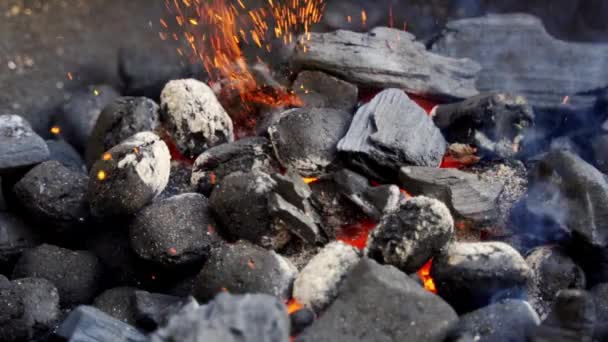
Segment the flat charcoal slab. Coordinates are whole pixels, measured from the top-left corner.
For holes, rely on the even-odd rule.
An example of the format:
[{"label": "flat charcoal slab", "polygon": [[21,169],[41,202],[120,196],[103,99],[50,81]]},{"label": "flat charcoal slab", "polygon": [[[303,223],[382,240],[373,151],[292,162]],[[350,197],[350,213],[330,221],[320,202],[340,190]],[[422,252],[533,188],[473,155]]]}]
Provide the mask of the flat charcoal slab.
[{"label": "flat charcoal slab", "polygon": [[570,105],[583,106],[595,100],[589,95],[574,95],[608,87],[608,44],[595,44],[573,43],[557,40],[548,34],[540,20],[530,15],[520,14],[507,15],[490,15],[483,17],[459,20],[448,23],[445,31],[433,44],[432,51],[455,58],[470,58],[479,62],[483,68],[478,77],[477,86],[480,91],[507,91],[525,96],[534,107],[558,107],[566,95],[570,96]]},{"label": "flat charcoal slab", "polygon": [[296,47],[292,62],[304,68],[321,70],[337,76],[347,81],[366,87],[383,89],[393,87],[401,88],[410,93],[440,99],[465,98],[476,95],[475,78],[479,68],[479,64],[467,59],[455,59],[428,52],[422,44],[415,41],[413,35],[404,31],[379,26],[367,33],[360,33],[342,30],[328,33],[311,33],[309,39],[302,40]]},{"label": "flat charcoal slab", "polygon": [[396,177],[399,168],[403,165],[411,165],[437,167],[442,160],[447,144],[440,131],[422,108],[409,98],[401,89],[387,89],[375,96],[372,101],[360,108],[357,112],[347,134],[338,144],[338,150],[353,157],[352,162],[368,176],[376,180]]},{"label": "flat charcoal slab", "polygon": [[498,213],[497,199],[503,189],[503,185],[485,182],[476,175],[453,169],[444,169],[425,167],[407,167],[401,168],[399,177],[401,186],[412,195],[423,195],[435,198],[445,203],[457,218],[469,219],[478,222],[488,221],[496,217]]},{"label": "flat charcoal slab", "polygon": [[69,341],[88,342],[104,342],[113,341],[136,342],[147,342],[148,338],[133,327],[119,320],[115,319],[101,311],[91,306],[79,306],[69,314],[65,321],[58,327],[57,334]]},{"label": "flat charcoal slab", "polygon": [[0,115],[0,173],[18,168],[36,164],[44,161],[48,159],[50,154],[49,150],[44,140],[34,132],[30,124],[23,118],[17,115]]}]

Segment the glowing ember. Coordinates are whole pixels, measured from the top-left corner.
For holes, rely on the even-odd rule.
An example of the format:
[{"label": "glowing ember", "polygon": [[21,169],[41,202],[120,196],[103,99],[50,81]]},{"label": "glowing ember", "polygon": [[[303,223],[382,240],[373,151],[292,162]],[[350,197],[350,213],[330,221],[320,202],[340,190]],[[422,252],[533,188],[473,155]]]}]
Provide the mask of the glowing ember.
[{"label": "glowing ember", "polygon": [[107,152],[103,154],[102,157],[102,158],[104,161],[108,161],[112,159],[112,155],[109,153]]},{"label": "glowing ember", "polygon": [[361,250],[365,248],[369,234],[376,226],[376,222],[369,220],[363,220],[354,224],[340,228],[336,233],[336,239]]},{"label": "glowing ember", "polygon": [[432,259],[431,258],[417,273],[418,275],[422,281],[424,285],[425,289],[433,293],[437,293],[437,290],[434,282],[430,274],[431,270],[432,263]]},{"label": "glowing ember", "polygon": [[461,168],[465,166],[463,163],[453,157],[449,155],[445,155],[440,165],[440,168]]},{"label": "glowing ember", "polygon": [[318,181],[318,178],[303,178],[303,179],[306,184],[310,184],[315,182]]},{"label": "glowing ember", "polygon": [[295,299],[293,298],[289,300],[288,300],[286,304],[287,308],[288,314],[291,314],[303,308],[304,306]]},{"label": "glowing ember", "polygon": [[97,179],[100,181],[104,181],[107,177],[107,175],[105,171],[103,170],[99,170],[101,171],[98,171],[97,175]]},{"label": "glowing ember", "polygon": [[59,135],[61,132],[61,130],[59,126],[53,126],[52,128],[51,126],[50,132],[54,135]]}]

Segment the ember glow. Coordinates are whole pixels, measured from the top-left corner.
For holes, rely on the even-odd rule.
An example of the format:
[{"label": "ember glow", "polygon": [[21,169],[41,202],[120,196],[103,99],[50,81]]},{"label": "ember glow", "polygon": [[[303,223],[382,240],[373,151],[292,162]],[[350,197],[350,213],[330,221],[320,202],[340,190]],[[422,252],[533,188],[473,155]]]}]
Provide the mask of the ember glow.
[{"label": "ember glow", "polygon": [[340,228],[336,233],[336,239],[357,248],[362,251],[366,246],[369,234],[376,226],[376,222],[369,220],[363,220],[354,224]]},{"label": "ember glow", "polygon": [[418,275],[422,281],[425,288],[427,290],[433,293],[437,293],[437,290],[434,282],[430,274],[432,264],[432,260],[431,258],[417,273]]},{"label": "ember glow", "polygon": [[288,314],[291,314],[303,308],[304,306],[295,299],[293,298],[289,300],[288,300],[286,304],[287,308]]}]

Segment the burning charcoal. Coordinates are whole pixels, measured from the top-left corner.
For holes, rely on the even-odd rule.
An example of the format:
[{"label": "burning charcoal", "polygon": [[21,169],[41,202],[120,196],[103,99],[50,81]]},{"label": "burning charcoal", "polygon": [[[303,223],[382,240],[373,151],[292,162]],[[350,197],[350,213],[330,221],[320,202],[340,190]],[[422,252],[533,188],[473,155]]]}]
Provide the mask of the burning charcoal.
[{"label": "burning charcoal", "polygon": [[485,93],[466,100],[462,102],[437,106],[434,110],[434,121],[445,135],[448,141],[475,145],[485,152],[504,158],[513,157],[519,150],[519,145],[527,128],[532,126],[534,119],[534,113],[523,97],[499,93]]},{"label": "burning charcoal", "polygon": [[115,319],[96,308],[91,306],[81,305],[72,311],[62,323],[57,330],[56,334],[69,341],[94,342],[116,341],[133,342],[147,342],[148,338],[133,327],[119,320]]},{"label": "burning charcoal", "polygon": [[136,289],[131,287],[118,287],[116,288],[108,289],[96,297],[93,302],[93,306],[114,318],[128,324],[133,325],[135,324],[135,308],[134,297]]},{"label": "burning charcoal", "polygon": [[498,213],[497,200],[503,189],[503,185],[496,183],[489,183],[482,180],[478,175],[466,173],[457,169],[421,167],[408,167],[402,167],[399,175],[400,185],[413,195],[423,195],[435,198],[446,204],[457,219],[466,219],[478,222],[487,222],[497,217]]},{"label": "burning charcoal", "polygon": [[138,325],[150,330],[155,330],[158,326],[166,324],[170,316],[177,312],[186,304],[187,300],[179,297],[156,293],[151,293],[144,291],[135,291],[134,295],[135,315]]},{"label": "burning charcoal", "polygon": [[179,150],[185,155],[192,157],[200,154],[211,147],[234,140],[232,121],[211,90],[205,83],[192,79],[171,81],[165,86],[161,94],[162,119],[175,141]]},{"label": "burning charcoal", "polygon": [[57,161],[49,161],[38,165],[28,172],[14,187],[14,191],[21,204],[32,217],[61,231],[68,231],[83,225],[89,216],[89,208],[86,195],[88,179],[86,174],[68,169]]},{"label": "burning charcoal", "polygon": [[92,253],[84,251],[74,251],[46,244],[44,244],[24,252],[15,266],[13,273],[13,278],[25,277],[38,277],[46,279],[52,282],[57,288],[59,292],[62,306],[67,307],[82,303],[86,303],[92,300],[97,291],[98,283],[101,276],[101,266],[98,260]]},{"label": "burning charcoal", "polygon": [[303,309],[298,310],[290,315],[290,336],[297,336],[305,329],[313,323],[315,319],[315,315],[313,311],[304,307]]},{"label": "burning charcoal", "polygon": [[299,108],[285,111],[276,123],[269,127],[268,132],[277,157],[283,167],[298,171],[302,176],[313,177],[323,174],[326,170],[337,159],[337,144],[347,132],[352,119],[352,114],[343,111],[329,108]]},{"label": "burning charcoal", "polygon": [[66,140],[80,152],[84,152],[88,140],[100,114],[104,108],[120,95],[115,89],[110,86],[104,85],[94,85],[77,91],[71,94],[71,98],[64,103],[60,114],[56,116],[53,120],[54,127],[59,130],[59,135]]},{"label": "burning charcoal", "polygon": [[526,257],[526,261],[532,270],[535,276],[529,285],[528,294],[531,304],[543,320],[549,312],[550,307],[559,291],[565,289],[584,289],[586,284],[585,275],[581,268],[573,262],[571,258],[564,253],[560,248],[551,246],[537,247]]},{"label": "burning charcoal", "polygon": [[298,275],[294,283],[293,294],[293,298],[303,305],[312,309],[316,312],[320,312],[333,301],[338,294],[338,290],[342,282],[352,269],[360,261],[360,255],[357,249],[338,241],[326,245],[316,256],[314,256],[310,261],[302,270]]},{"label": "burning charcoal", "polygon": [[420,196],[407,201],[396,213],[385,215],[369,236],[366,252],[368,256],[380,262],[392,265],[407,273],[413,273],[419,270],[430,259],[440,252],[452,238],[454,233],[454,223],[448,208],[438,200]]},{"label": "burning charcoal", "polygon": [[443,341],[449,326],[456,322],[457,316],[451,307],[440,298],[427,291],[409,277],[390,266],[382,266],[370,259],[364,259],[349,272],[340,289],[338,296],[325,313],[298,337],[296,341],[337,341],[341,340],[374,341],[382,340],[393,341]]},{"label": "burning charcoal", "polygon": [[82,158],[78,152],[66,141],[62,139],[56,140],[46,140],[46,143],[50,152],[49,160],[54,160],[60,162],[64,166],[69,169],[78,172],[86,172],[86,167],[84,162]]},{"label": "burning charcoal", "polygon": [[231,293],[266,293],[284,299],[288,299],[290,294],[292,284],[297,273],[296,268],[286,259],[272,251],[267,250],[244,241],[240,241],[234,244],[226,244],[212,252],[211,256],[202,268],[195,285],[194,294],[197,299],[204,301],[210,300],[217,294],[223,291],[227,291]]},{"label": "burning charcoal", "polygon": [[154,131],[158,125],[159,121],[159,106],[153,101],[144,97],[119,97],[110,103],[101,113],[89,137],[86,148],[86,154],[85,154],[87,165],[90,166],[106,151],[122,142],[137,133],[144,131]]},{"label": "burning charcoal", "polygon": [[0,340],[5,341],[29,341],[34,340],[51,329],[59,318],[60,314],[59,303],[59,295],[55,286],[45,279],[35,278],[18,279],[0,286],[0,330]]},{"label": "burning charcoal", "polygon": [[376,187],[370,186],[368,179],[354,172],[347,169],[343,169],[334,173],[332,177],[334,181],[340,189],[342,194],[361,209],[368,217],[378,220],[385,214],[393,212],[398,209],[401,196],[399,188],[394,185],[384,185]]},{"label": "burning charcoal", "polygon": [[261,137],[248,137],[235,142],[219,145],[211,148],[202,153],[196,160],[193,167],[191,180],[192,184],[198,188],[198,191],[208,196],[216,185],[222,182],[223,178],[231,173],[239,171],[245,172],[254,170],[270,173],[274,172],[278,170],[278,164],[274,158],[272,147],[268,139]]},{"label": "burning charcoal", "polygon": [[[594,100],[592,91],[607,87],[608,71],[605,61],[608,56],[608,47],[601,45],[573,43],[557,40],[547,33],[542,22],[538,18],[525,14],[505,14],[458,20],[448,23],[444,33],[433,42],[432,50],[443,55],[459,58],[471,58],[479,62],[483,68],[479,75],[477,85],[481,91],[507,91],[523,95],[527,98],[532,106],[555,108],[561,105],[565,94],[569,94],[569,105],[580,106],[591,104]],[[535,46],[529,51],[522,51],[521,46]]]},{"label": "burning charcoal", "polygon": [[88,195],[92,214],[99,217],[112,216],[130,215],[135,213],[151,201],[162,192],[168,183],[170,170],[170,153],[165,143],[156,135],[150,132],[143,132],[137,134],[106,152],[101,157],[91,168],[88,189]]},{"label": "burning charcoal", "polygon": [[338,145],[338,150],[345,153],[352,159],[352,163],[362,170],[367,176],[379,181],[396,179],[398,170],[403,164],[410,165],[438,167],[448,146],[440,131],[426,113],[401,90],[395,89],[389,89],[383,91],[374,97],[372,101],[360,108],[357,112],[348,132]]},{"label": "burning charcoal", "polygon": [[276,186],[276,182],[268,175],[259,171],[254,171],[249,173],[237,172],[233,173],[224,178],[222,184],[214,190],[210,197],[209,204],[224,230],[231,236],[238,239],[244,239],[266,247],[276,249],[285,245],[290,237],[288,231],[282,230],[275,232],[268,206],[268,200]]},{"label": "burning charcoal", "polygon": [[186,193],[191,193],[196,192],[196,187],[192,185],[190,180],[192,172],[192,167],[186,162],[177,161],[173,160],[171,163],[170,175],[169,178],[168,183],[164,190],[155,200],[161,200],[169,198],[178,195]]},{"label": "burning charcoal", "polygon": [[48,159],[50,155],[49,149],[43,139],[35,133],[29,123],[19,115],[0,115],[0,137],[3,141],[0,145],[0,173],[40,163]]},{"label": "burning charcoal", "polygon": [[156,202],[146,207],[138,213],[130,227],[130,237],[131,245],[136,254],[143,259],[165,266],[174,266],[204,261],[208,258],[212,245],[219,239],[215,233],[209,231],[208,226],[215,226],[208,210],[207,200],[203,195],[195,193],[189,193],[174,196],[164,200]]},{"label": "burning charcoal", "polygon": [[292,86],[292,88],[296,94],[303,102],[306,107],[331,108],[342,110],[349,113],[353,113],[358,101],[358,88],[354,85],[319,71],[301,71],[298,75]]},{"label": "burning charcoal", "polygon": [[483,342],[506,341],[525,341],[540,323],[540,319],[532,307],[526,301],[510,299],[506,299],[466,314],[460,317],[459,321],[449,334],[447,341],[476,341]]},{"label": "burning charcoal", "polygon": [[534,274],[519,253],[507,244],[499,242],[481,242],[477,243],[455,242],[450,244],[445,252],[434,258],[431,270],[431,275],[435,282],[439,295],[451,304],[458,312],[465,312],[482,307],[493,301],[502,298],[515,298],[521,295]]},{"label": "burning charcoal", "polygon": [[428,52],[422,43],[416,42],[413,35],[402,30],[383,27],[378,27],[367,33],[359,33],[341,30],[328,33],[314,33],[297,44],[292,62],[299,66],[321,70],[337,76],[345,80],[367,88],[384,88],[397,87],[411,93],[441,99],[467,98],[476,95],[475,78],[480,68],[478,64],[468,59],[453,59]]},{"label": "burning charcoal", "polygon": [[12,269],[13,264],[14,264],[24,250],[37,246],[40,242],[40,238],[35,230],[30,227],[17,217],[9,213],[4,213],[0,212],[0,271]]},{"label": "burning charcoal", "polygon": [[593,332],[596,321],[595,307],[593,297],[587,292],[583,290],[563,290],[558,293],[550,313],[546,320],[536,330],[531,340],[535,342],[563,341],[566,342],[583,341],[588,342],[592,341]]},{"label": "burning charcoal", "polygon": [[285,307],[277,298],[262,294],[233,295],[222,293],[207,305],[200,306],[195,302],[185,307],[178,313],[172,317],[166,326],[156,331],[150,338],[150,342],[175,341],[204,341],[247,342],[256,342],[260,341],[277,342],[289,340],[289,319]]}]

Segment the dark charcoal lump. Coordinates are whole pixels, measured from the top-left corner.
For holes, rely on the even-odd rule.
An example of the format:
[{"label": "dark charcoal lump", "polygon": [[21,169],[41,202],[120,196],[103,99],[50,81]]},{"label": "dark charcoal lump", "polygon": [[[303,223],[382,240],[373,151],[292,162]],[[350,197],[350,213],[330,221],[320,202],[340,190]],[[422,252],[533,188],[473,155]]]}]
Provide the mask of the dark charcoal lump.
[{"label": "dark charcoal lump", "polygon": [[222,293],[207,305],[200,306],[195,302],[189,304],[171,318],[168,324],[160,329],[150,336],[150,342],[177,341],[213,341],[236,342],[280,342],[289,340],[290,324],[285,306],[280,300],[272,296],[261,294],[233,295]]},{"label": "dark charcoal lump", "polygon": [[168,183],[170,171],[170,154],[167,146],[158,136],[151,132],[142,132],[136,134],[103,154],[91,168],[88,189],[88,197],[92,214],[98,217],[132,215],[149,203],[164,190]]},{"label": "dark charcoal lump", "polygon": [[553,302],[560,290],[569,289],[583,289],[587,286],[584,272],[563,250],[558,247],[550,246],[537,247],[526,257],[526,261],[534,273],[533,281],[529,285],[528,291],[529,301],[543,320],[546,317]]},{"label": "dark charcoal lump", "polygon": [[359,92],[357,86],[334,77],[319,71],[303,71],[299,73],[292,86],[295,93],[302,101],[306,107],[327,108],[332,108],[341,110],[352,113],[357,105]]},{"label": "dark charcoal lump", "polygon": [[56,140],[46,140],[47,145],[50,152],[49,160],[54,160],[59,162],[68,169],[79,172],[86,172],[86,167],[84,162],[81,156],[77,150],[65,140],[61,139]]},{"label": "dark charcoal lump", "polygon": [[33,340],[45,333],[52,328],[61,315],[59,304],[59,295],[55,286],[45,279],[35,278],[22,278],[4,284],[0,283],[0,341],[18,341]]},{"label": "dark charcoal lump", "polygon": [[167,323],[169,317],[178,312],[188,301],[187,299],[159,293],[152,293],[144,291],[134,291],[134,308],[135,318],[139,326],[147,330],[154,330],[158,327]]},{"label": "dark charcoal lump", "polygon": [[180,194],[196,192],[196,187],[191,184],[190,180],[192,172],[192,166],[187,162],[172,160],[171,163],[170,175],[169,178],[168,183],[164,190],[155,200],[160,200],[168,198]]},{"label": "dark charcoal lump", "polygon": [[137,214],[130,226],[130,240],[132,248],[139,257],[163,266],[175,266],[205,261],[209,256],[212,247],[219,239],[218,235],[208,226],[216,226],[209,213],[207,200],[203,195],[196,193],[187,193],[174,196],[154,203],[146,207]]},{"label": "dark charcoal lump", "polygon": [[608,322],[608,283],[600,283],[591,288],[590,292],[593,296],[595,304],[597,318],[598,322]]},{"label": "dark charcoal lump", "polygon": [[14,170],[23,167],[34,165],[49,159],[50,154],[49,150],[44,140],[34,132],[30,124],[23,118],[17,115],[0,115],[0,138],[2,142],[0,145],[0,173]]},{"label": "dark charcoal lump", "polygon": [[194,295],[198,300],[207,301],[211,299],[217,294],[223,291],[227,291],[231,293],[266,293],[285,300],[289,298],[291,289],[297,270],[288,260],[272,251],[256,246],[244,241],[240,241],[234,244],[226,244],[219,248],[213,250],[211,256],[198,275],[194,290]]},{"label": "dark charcoal lump", "polygon": [[435,282],[439,295],[452,305],[458,312],[467,312],[484,306],[501,298],[516,298],[521,297],[533,275],[532,271],[518,252],[507,244],[499,242],[454,242],[442,253],[433,259],[431,275]]},{"label": "dark charcoal lump", "polygon": [[161,119],[176,143],[178,149],[187,157],[197,156],[209,148],[225,143],[234,141],[233,125],[232,121],[212,91],[205,83],[192,79],[170,81],[166,84],[161,94]]},{"label": "dark charcoal lump", "polygon": [[136,321],[135,316],[135,301],[134,299],[136,288],[128,287],[118,287],[116,288],[112,288],[105,291],[96,297],[93,302],[93,306],[114,318],[131,325],[134,325]]},{"label": "dark charcoal lump", "polygon": [[531,340],[536,342],[562,341],[566,342],[583,341],[588,342],[592,341],[596,319],[595,306],[593,296],[586,291],[582,290],[562,290],[558,294],[553,304],[550,314],[536,330],[533,334]]},{"label": "dark charcoal lump", "polygon": [[308,327],[313,323],[315,319],[315,315],[313,311],[306,308],[304,308],[290,314],[290,336],[295,336],[299,335],[302,331]]},{"label": "dark charcoal lump", "polygon": [[120,95],[115,89],[110,86],[104,85],[93,85],[76,91],[72,93],[70,98],[63,104],[61,112],[53,118],[53,124],[60,129],[62,138],[66,140],[79,151],[83,153],[90,135],[102,110]]},{"label": "dark charcoal lump", "polygon": [[340,289],[338,296],[321,317],[317,320],[298,337],[296,341],[336,341],[340,340],[373,341],[443,341],[449,327],[457,321],[457,316],[451,307],[440,298],[427,291],[406,275],[391,266],[383,266],[370,259],[364,259],[351,270]]},{"label": "dark charcoal lump", "polygon": [[525,341],[540,323],[540,319],[532,307],[526,301],[511,299],[506,299],[466,314],[460,317],[457,324],[450,331],[447,341],[478,341],[483,342],[506,341]]},{"label": "dark charcoal lump", "polygon": [[272,173],[277,171],[279,167],[278,163],[275,159],[273,150],[269,140],[263,137],[247,137],[231,143],[222,144],[211,148],[202,153],[195,161],[193,166],[191,179],[192,185],[196,187],[198,191],[208,196],[218,183],[219,185],[225,177],[234,172],[260,171],[268,173]]},{"label": "dark charcoal lump", "polygon": [[347,133],[338,145],[338,150],[352,159],[351,163],[373,179],[379,181],[387,180],[391,181],[396,179],[399,168],[404,165],[438,167],[446,150],[447,144],[440,131],[422,108],[409,98],[401,89],[387,89],[375,96],[372,101],[359,108]]},{"label": "dark charcoal lump", "polygon": [[534,112],[523,97],[499,93],[484,93],[457,103],[436,106],[433,113],[434,121],[444,134],[447,140],[454,143],[463,143],[478,146],[483,153],[488,153],[504,158],[513,157],[520,149],[519,145],[522,141],[527,128],[531,127],[534,122]]},{"label": "dark charcoal lump", "polygon": [[59,292],[62,306],[67,307],[82,303],[87,303],[91,301],[96,293],[102,273],[101,265],[98,260],[92,253],[84,251],[73,251],[47,244],[43,244],[35,248],[28,250],[23,253],[15,266],[13,273],[13,278],[27,277],[34,277],[47,279],[55,285]]},{"label": "dark charcoal lump", "polygon": [[275,231],[272,222],[268,206],[268,200],[277,183],[267,174],[259,171],[247,172],[249,173],[237,172],[233,173],[224,178],[222,183],[212,192],[209,202],[210,208],[216,215],[222,229],[232,237],[239,239],[244,239],[266,247],[277,248],[284,246],[289,239],[289,233],[285,231]]},{"label": "dark charcoal lump", "polygon": [[381,263],[393,265],[405,273],[413,273],[417,271],[427,262],[443,249],[452,238],[454,233],[454,223],[448,208],[441,202],[435,199],[419,196],[409,200],[394,213],[384,216],[370,235],[367,243],[366,252],[368,256]]},{"label": "dark charcoal lump", "polygon": [[118,97],[107,106],[101,113],[90,135],[87,143],[85,156],[87,165],[90,166],[106,151],[112,148],[137,133],[144,131],[154,131],[157,127],[159,123],[159,106],[153,101],[144,97]]},{"label": "dark charcoal lump", "polygon": [[346,111],[328,108],[300,108],[289,110],[283,113],[278,121],[269,127],[268,132],[277,157],[283,167],[295,170],[303,176],[313,177],[323,174],[337,158],[337,144],[347,132],[352,120],[352,115]]},{"label": "dark charcoal lump", "polygon": [[14,187],[14,191],[21,204],[31,216],[41,223],[54,227],[60,231],[69,231],[82,226],[89,217],[89,205],[87,199],[87,190],[88,178],[86,174],[69,169],[57,161],[49,161],[38,165],[28,172]]},{"label": "dark charcoal lump", "polygon": [[23,251],[30,248],[37,246],[41,240],[38,233],[19,218],[9,213],[0,212],[0,272],[10,270]]},{"label": "dark charcoal lump", "polygon": [[145,342],[149,341],[146,336],[133,327],[119,320],[113,318],[95,307],[82,305],[73,310],[61,324],[56,332],[57,335],[69,341],[93,342],[110,341],[139,342]]},{"label": "dark charcoal lump", "polygon": [[476,222],[487,222],[496,218],[498,214],[498,198],[504,188],[501,184],[487,182],[477,175],[464,172],[456,169],[408,166],[401,168],[399,175],[400,185],[410,193],[414,195],[422,195],[435,198],[443,202],[450,208],[456,219],[467,219]]}]

